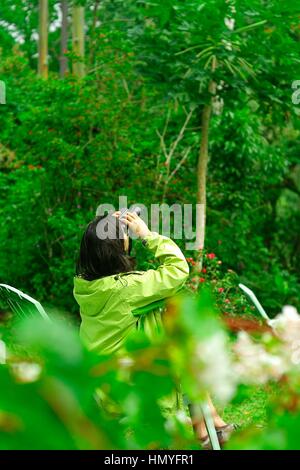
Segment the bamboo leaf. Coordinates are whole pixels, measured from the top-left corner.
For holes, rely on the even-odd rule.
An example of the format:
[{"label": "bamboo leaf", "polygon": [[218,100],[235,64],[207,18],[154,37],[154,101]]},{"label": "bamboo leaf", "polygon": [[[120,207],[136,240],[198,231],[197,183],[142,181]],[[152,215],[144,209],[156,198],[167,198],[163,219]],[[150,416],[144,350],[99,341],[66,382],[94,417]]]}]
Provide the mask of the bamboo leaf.
[{"label": "bamboo leaf", "polygon": [[237,29],[232,31],[232,34],[237,34],[243,32],[248,31],[252,29],[256,28],[265,24],[266,22],[267,24],[267,20],[262,20],[262,21],[243,27]]}]

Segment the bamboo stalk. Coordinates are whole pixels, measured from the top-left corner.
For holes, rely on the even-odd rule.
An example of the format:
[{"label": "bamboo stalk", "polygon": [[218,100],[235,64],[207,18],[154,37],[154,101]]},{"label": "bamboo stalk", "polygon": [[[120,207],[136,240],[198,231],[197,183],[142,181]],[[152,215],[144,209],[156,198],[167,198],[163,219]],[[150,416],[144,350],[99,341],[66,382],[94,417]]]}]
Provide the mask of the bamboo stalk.
[{"label": "bamboo stalk", "polygon": [[48,78],[48,0],[39,0],[39,32],[38,55],[38,75],[44,78]]},{"label": "bamboo stalk", "polygon": [[73,22],[72,26],[73,40],[73,51],[74,55],[79,59],[73,59],[73,71],[74,75],[80,78],[85,77],[85,70],[84,57],[85,53],[84,34],[84,7],[76,5],[74,5],[73,10]]},{"label": "bamboo stalk", "polygon": [[68,46],[68,0],[61,0],[61,10],[62,16],[61,31],[60,54],[60,76],[61,78],[65,77],[68,72],[68,59],[65,54],[66,54]]}]

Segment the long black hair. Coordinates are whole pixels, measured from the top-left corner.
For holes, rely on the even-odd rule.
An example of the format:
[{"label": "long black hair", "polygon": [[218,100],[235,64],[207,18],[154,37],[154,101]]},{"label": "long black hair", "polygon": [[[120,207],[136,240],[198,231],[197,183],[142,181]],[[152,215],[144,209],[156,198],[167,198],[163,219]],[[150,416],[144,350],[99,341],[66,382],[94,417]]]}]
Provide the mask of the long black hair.
[{"label": "long black hair", "polygon": [[99,238],[97,234],[97,225],[108,216],[98,216],[88,225],[83,235],[80,246],[80,251],[76,267],[76,275],[90,281],[115,274],[131,271],[135,269],[135,260],[130,256],[131,238],[129,242],[129,250],[125,251],[123,229],[118,219],[112,216],[114,221],[115,234],[115,238]]}]

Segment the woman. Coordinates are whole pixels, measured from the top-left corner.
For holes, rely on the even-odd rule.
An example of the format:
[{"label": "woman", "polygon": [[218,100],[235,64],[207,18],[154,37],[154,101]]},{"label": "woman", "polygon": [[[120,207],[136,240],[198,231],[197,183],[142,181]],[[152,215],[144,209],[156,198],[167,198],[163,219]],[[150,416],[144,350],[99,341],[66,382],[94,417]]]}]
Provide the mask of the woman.
[{"label": "woman", "polygon": [[[177,245],[170,239],[155,232],[151,232],[145,223],[137,214],[128,212],[120,222],[118,218],[121,212],[117,212],[110,216],[110,224],[114,226],[116,236],[102,239],[98,235],[99,224],[106,220],[105,217],[98,217],[89,224],[82,238],[77,266],[77,275],[74,280],[74,296],[80,307],[81,322],[80,335],[87,348],[102,354],[116,353],[121,350],[128,336],[137,330],[139,323],[138,309],[154,302],[174,295],[183,286],[189,275],[188,265],[183,254]],[[130,256],[130,240],[123,228],[123,223],[134,233],[153,254],[160,264],[156,270],[136,271],[133,260]],[[147,313],[143,326],[150,335],[155,335],[161,326],[160,313]],[[204,446],[209,442],[204,422],[194,423],[194,428]],[[215,425],[219,433],[219,439],[224,439],[221,435],[228,427],[218,415],[211,403]]]}]

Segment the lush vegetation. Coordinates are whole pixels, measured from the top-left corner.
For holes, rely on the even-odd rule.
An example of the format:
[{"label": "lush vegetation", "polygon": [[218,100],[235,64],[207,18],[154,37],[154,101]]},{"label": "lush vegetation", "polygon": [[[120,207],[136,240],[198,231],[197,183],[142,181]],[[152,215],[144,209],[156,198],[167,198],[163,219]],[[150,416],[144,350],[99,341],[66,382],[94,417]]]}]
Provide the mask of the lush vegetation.
[{"label": "lush vegetation", "polygon": [[[61,81],[58,76],[58,54],[53,49],[59,34],[59,25],[50,36],[50,77],[48,81],[38,78],[36,72],[36,42],[32,37],[38,26],[36,3],[5,0],[1,13],[3,21],[17,31],[14,35],[2,24],[1,79],[7,83],[7,105],[0,107],[1,157],[1,278],[57,306],[74,309],[71,291],[75,257],[82,229],[101,202],[117,203],[118,195],[127,195],[129,202],[158,203],[163,199],[169,203],[195,203],[197,190],[196,165],[201,137],[201,113],[207,98],[207,87],[212,74],[218,85],[216,111],[211,120],[207,182],[207,229],[206,246],[223,260],[223,269],[234,269],[260,296],[271,313],[277,313],[283,303],[298,303],[299,275],[299,203],[298,110],[292,103],[292,81],[297,78],[299,32],[296,11],[284,2],[234,2],[237,13],[230,13],[228,4],[218,0],[205,3],[172,1],[157,7],[131,2],[102,2],[96,13],[98,22],[94,28],[92,12],[86,8],[88,73],[81,82],[70,74]],[[159,133],[163,137],[167,150],[177,138],[191,109],[192,115],[170,162],[166,162]],[[215,53],[219,65],[214,73],[204,64],[210,57],[208,47]],[[189,147],[189,155],[168,184],[167,178]],[[233,15],[239,32],[231,31],[223,21]],[[58,2],[50,2],[50,17],[54,22]],[[11,36],[25,37],[23,45]],[[17,10],[12,17],[11,9],[14,4]],[[25,36],[24,27],[31,29]],[[248,28],[254,22],[256,27]]]},{"label": "lush vegetation", "polygon": [[[100,357],[84,349],[80,343],[76,328],[57,316],[49,323],[37,318],[20,322],[10,321],[2,330],[2,336],[7,346],[7,366],[0,368],[1,391],[0,396],[0,449],[196,449],[200,447],[193,434],[190,419],[183,403],[178,411],[174,410],[171,399],[179,379],[183,390],[196,403],[205,399],[208,390],[220,406],[226,406],[224,416],[240,425],[240,429],[226,447],[232,449],[298,449],[299,399],[299,314],[289,306],[272,322],[276,337],[268,331],[252,337],[243,331],[236,336],[228,335],[207,291],[203,290],[201,296],[181,296],[172,301],[164,314],[166,332],[151,343],[143,331],[134,334],[127,341],[125,355]],[[106,407],[99,406],[99,399]]]},{"label": "lush vegetation", "polygon": [[[103,202],[118,205],[119,196],[128,196],[128,203],[204,204],[206,214],[206,236],[196,227],[202,257],[199,265],[199,251],[184,251],[192,269],[188,286],[192,294],[212,285],[220,315],[232,327],[232,317],[237,318],[233,330],[241,328],[238,322],[255,314],[237,287],[240,281],[253,289],[272,318],[281,311],[283,305],[294,305],[300,311],[300,210],[299,106],[292,103],[292,83],[300,77],[299,42],[300,41],[299,8],[296,3],[282,0],[165,0],[164,2],[126,0],[47,1],[2,0],[0,13],[0,80],[6,83],[6,105],[0,104],[0,282],[12,285],[40,300],[46,307],[75,315],[78,309],[72,296],[74,267],[82,231]],[[50,433],[58,439],[49,444],[48,436],[23,434],[20,447],[30,447],[33,438],[37,448],[194,446],[190,431],[178,418],[167,427],[158,409],[152,414],[126,415],[125,409],[132,410],[150,381],[157,380],[157,397],[149,397],[153,402],[171,388],[174,364],[172,357],[162,359],[169,372],[161,380],[148,365],[143,374],[137,372],[137,392],[129,391],[126,373],[104,372],[92,380],[89,375],[98,360],[82,350],[70,325],[52,334],[69,343],[57,349],[38,326],[26,347],[41,341],[38,362],[48,366],[38,379],[26,387],[16,382],[6,370],[1,370],[1,388],[7,387],[15,398],[14,404],[0,402],[0,431],[2,448],[13,448],[16,443],[7,430],[19,428],[18,417],[2,414],[1,410],[17,410],[25,423],[38,423],[48,418]],[[269,378],[244,385],[244,377],[224,402],[229,417],[250,429],[235,445],[294,448],[297,446],[294,430],[299,420],[297,379],[287,383],[283,377],[296,372],[286,367],[280,377],[280,386],[289,388],[285,402],[277,400],[278,389]],[[122,396],[126,424],[115,434],[115,422],[94,413],[91,390],[107,381],[111,384],[112,398]],[[41,10],[47,6],[49,15],[48,56],[38,51],[37,39],[42,27]],[[85,54],[67,31],[73,21],[80,33],[85,26],[85,38],[79,34],[79,43],[84,42]],[[153,262],[136,243],[135,252],[140,268],[147,268]],[[143,426],[145,415],[160,429],[158,443],[150,430],[146,435]],[[34,413],[20,408],[23,399],[39,396]],[[271,426],[256,439],[251,424]],[[63,401],[54,403],[40,391],[46,389]],[[129,346],[131,352],[147,346],[138,342]],[[61,5],[69,9],[68,15],[61,18]],[[243,406],[250,407],[250,419],[245,418]],[[266,348],[277,348],[265,338]],[[267,396],[274,398],[274,404],[266,404]],[[85,25],[79,19],[83,8]],[[84,391],[79,383],[89,384]],[[178,242],[185,249],[185,240]]]}]

